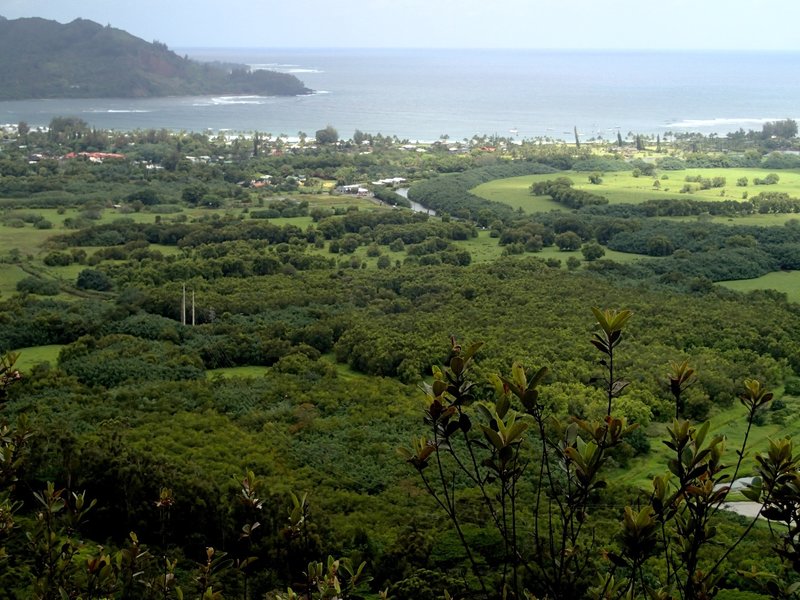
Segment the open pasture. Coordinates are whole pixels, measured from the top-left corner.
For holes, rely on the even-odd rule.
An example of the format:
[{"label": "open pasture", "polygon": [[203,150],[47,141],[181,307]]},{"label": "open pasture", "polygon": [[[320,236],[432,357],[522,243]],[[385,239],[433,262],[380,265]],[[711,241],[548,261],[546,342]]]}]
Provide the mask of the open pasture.
[{"label": "open pasture", "polygon": [[779,271],[769,273],[761,277],[752,279],[728,281],[721,282],[718,284],[730,289],[745,292],[768,289],[775,290],[786,294],[789,301],[800,303],[800,271]]},{"label": "open pasture", "polygon": [[[590,173],[569,171],[557,174],[531,175],[491,181],[473,188],[472,193],[487,199],[503,203],[529,213],[562,210],[561,206],[547,197],[536,197],[531,195],[529,189],[531,184],[561,176],[571,178],[575,188],[606,197],[613,204],[627,203],[636,204],[653,199],[677,198],[704,201],[727,200],[741,200],[745,192],[751,197],[761,192],[782,192],[794,197],[800,197],[800,172],[786,170],[774,171],[779,177],[778,183],[771,185],[755,185],[754,180],[766,178],[772,171],[760,169],[733,169],[712,168],[708,169],[689,169],[677,171],[656,171],[656,175],[635,177],[631,171],[602,173],[602,184],[593,184],[588,181]],[[703,190],[697,189],[699,184],[686,181],[686,177],[699,177],[710,179],[721,177],[725,178],[725,186]],[[737,186],[737,180],[747,178],[747,186]],[[680,193],[686,184],[693,188],[691,192]]]},{"label": "open pasture", "polygon": [[7,297],[15,293],[16,293],[16,286],[18,282],[28,276],[19,266],[11,264],[0,264],[0,297]]},{"label": "open pasture", "polygon": [[698,216],[662,217],[662,219],[680,222],[699,222],[710,223],[733,226],[751,226],[770,227],[783,226],[792,221],[800,221],[800,215],[793,213],[780,213],[778,214],[761,214],[729,216],[717,216],[705,214]]}]

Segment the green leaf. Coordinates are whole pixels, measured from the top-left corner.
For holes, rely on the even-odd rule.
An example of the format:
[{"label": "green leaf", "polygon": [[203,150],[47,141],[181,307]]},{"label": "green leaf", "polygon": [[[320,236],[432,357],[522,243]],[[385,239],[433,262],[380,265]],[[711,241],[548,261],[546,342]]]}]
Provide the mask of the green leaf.
[{"label": "green leaf", "polygon": [[514,382],[521,392],[527,389],[527,381],[524,368],[520,363],[514,362],[512,366],[512,376]]},{"label": "green leaf", "polygon": [[608,332],[610,329],[608,321],[603,311],[596,307],[592,307],[591,309],[594,316],[597,322],[604,331]]},{"label": "green leaf", "polygon": [[741,490],[742,494],[749,500],[755,502],[759,502],[761,497],[762,489],[762,481],[760,477],[754,477],[750,484]]},{"label": "green leaf", "polygon": [[701,447],[710,427],[710,422],[706,420],[700,427],[697,431],[695,435],[695,441],[697,448]]},{"label": "green leaf", "polygon": [[526,390],[521,399],[523,406],[528,410],[533,410],[536,406],[538,402],[539,393],[537,390],[528,388],[530,389]]},{"label": "green leaf", "polygon": [[508,397],[504,395],[499,398],[496,403],[496,410],[497,416],[501,419],[505,417],[510,407],[510,401]]},{"label": "green leaf", "polygon": [[528,424],[522,421],[516,421],[510,428],[505,435],[506,443],[509,444],[519,437],[523,432],[527,430]]},{"label": "green leaf", "polygon": [[456,376],[460,376],[464,372],[465,363],[464,359],[459,356],[456,356],[451,359],[450,364],[450,369]]},{"label": "green leaf", "polygon": [[528,389],[531,390],[539,384],[548,373],[548,367],[541,367],[532,378],[528,385]]},{"label": "green leaf", "polygon": [[482,346],[485,342],[475,342],[468,347],[465,351],[461,353],[465,361],[470,360],[477,352]]},{"label": "green leaf", "polygon": [[459,418],[459,425],[462,431],[465,433],[469,432],[472,426],[471,420],[467,414],[462,413]]},{"label": "green leaf", "polygon": [[491,428],[481,424],[481,427],[487,440],[498,450],[502,449],[504,445],[503,441],[499,434]]}]

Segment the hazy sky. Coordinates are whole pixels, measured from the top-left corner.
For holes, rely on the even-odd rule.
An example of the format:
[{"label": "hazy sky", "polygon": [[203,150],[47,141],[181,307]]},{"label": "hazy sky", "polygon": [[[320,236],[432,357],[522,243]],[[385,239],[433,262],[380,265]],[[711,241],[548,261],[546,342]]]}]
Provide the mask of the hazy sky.
[{"label": "hazy sky", "polygon": [[525,0],[137,0],[130,2],[110,0],[0,0],[0,15],[10,18],[36,16],[66,22],[80,17],[121,28],[149,41],[156,39],[174,48],[201,47],[491,47],[605,49],[709,49],[800,50],[800,38],[795,31],[800,18],[800,3],[796,0]]}]

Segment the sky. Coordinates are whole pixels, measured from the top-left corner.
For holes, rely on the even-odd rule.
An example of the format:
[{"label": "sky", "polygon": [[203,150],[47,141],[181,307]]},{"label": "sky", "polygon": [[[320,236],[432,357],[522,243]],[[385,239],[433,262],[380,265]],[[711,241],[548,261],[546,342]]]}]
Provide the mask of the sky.
[{"label": "sky", "polygon": [[795,31],[800,18],[800,3],[796,0],[557,0],[136,0],[132,2],[109,0],[0,0],[0,15],[10,19],[35,16],[65,22],[81,17],[125,30],[148,41],[159,40],[174,49],[208,47],[251,48],[352,47],[620,49],[709,50],[800,50],[800,38]]}]

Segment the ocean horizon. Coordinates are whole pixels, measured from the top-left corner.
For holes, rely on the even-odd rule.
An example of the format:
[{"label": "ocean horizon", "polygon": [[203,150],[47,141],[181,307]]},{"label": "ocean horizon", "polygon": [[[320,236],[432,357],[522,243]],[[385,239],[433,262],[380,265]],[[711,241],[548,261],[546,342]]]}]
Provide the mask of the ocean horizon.
[{"label": "ocean horizon", "polygon": [[799,71],[799,52],[677,51],[636,51],[432,49],[360,49],[180,48],[175,51],[199,60],[233,62],[290,73],[300,78],[315,93],[299,97],[217,96],[142,98],[49,99],[0,102],[0,123],[28,122],[32,126],[46,126],[54,116],[78,116],[94,127],[125,130],[155,128],[192,131],[259,132],[295,136],[333,125],[345,139],[358,130],[413,140],[460,139],[484,134],[525,139],[573,139],[576,127],[582,140],[612,140],[630,133],[658,135],[689,132],[724,135],[739,129],[759,129],[767,121],[800,117],[796,101],[800,94],[800,81],[786,74]]}]

